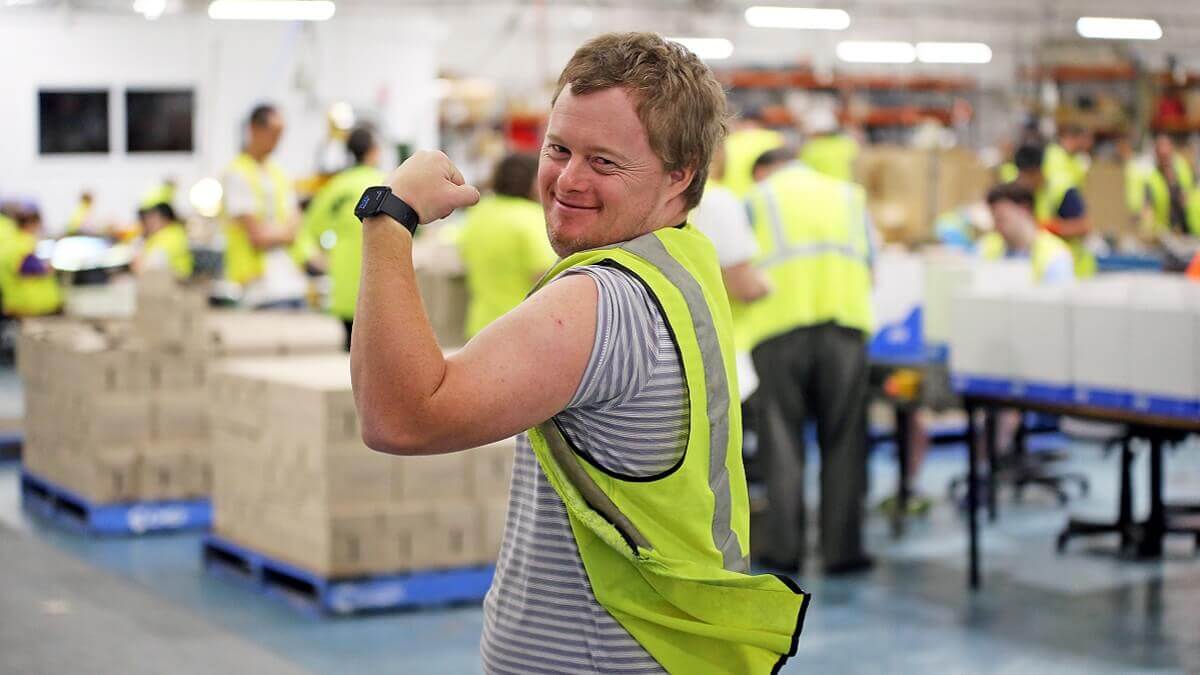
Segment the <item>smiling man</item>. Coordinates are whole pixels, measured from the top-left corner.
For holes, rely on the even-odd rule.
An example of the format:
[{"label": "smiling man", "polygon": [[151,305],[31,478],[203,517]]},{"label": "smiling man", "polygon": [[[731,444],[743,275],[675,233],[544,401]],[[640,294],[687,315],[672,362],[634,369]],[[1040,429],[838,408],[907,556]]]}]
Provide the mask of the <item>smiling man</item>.
[{"label": "smiling man", "polygon": [[408,456],[464,450],[520,433],[504,540],[492,588],[486,600],[482,655],[488,673],[574,672],[579,673],[769,673],[794,652],[807,603],[807,596],[786,577],[748,575],[748,503],[741,459],[741,426],[728,305],[715,252],[706,238],[684,221],[701,196],[711,155],[725,133],[726,99],[710,71],[689,51],[654,34],[632,33],[596,37],[577,51],[559,78],[539,167],[538,183],[550,240],[561,259],[523,303],[485,329],[456,354],[444,358],[421,307],[411,260],[412,230],[479,199],[442,153],[419,153],[394,171],[386,187],[368,189],[358,207],[364,222],[364,266],[352,347],[352,373],[365,442],[375,450]]}]

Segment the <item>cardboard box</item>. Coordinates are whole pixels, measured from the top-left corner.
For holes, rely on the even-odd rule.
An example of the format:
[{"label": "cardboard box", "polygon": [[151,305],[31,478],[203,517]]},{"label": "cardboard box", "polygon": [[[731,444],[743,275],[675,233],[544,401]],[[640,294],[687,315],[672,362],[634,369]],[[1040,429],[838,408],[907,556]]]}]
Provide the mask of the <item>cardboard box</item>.
[{"label": "cardboard box", "polygon": [[184,452],[160,453],[142,455],[139,465],[139,483],[138,496],[143,501],[175,500],[184,499],[193,495],[188,490],[194,483],[187,477],[191,458]]},{"label": "cardboard box", "polygon": [[121,448],[95,450],[89,455],[87,461],[72,464],[65,475],[57,476],[47,476],[48,479],[59,482],[94,504],[122,503],[136,500],[140,497],[141,459],[137,451]]},{"label": "cardboard box", "polygon": [[1022,396],[1070,404],[1074,399],[1072,360],[1072,328],[1067,289],[1061,288],[1036,288],[1013,292],[1009,297],[1013,356],[1016,382],[1015,394]]},{"label": "cardboard box", "polygon": [[177,391],[161,391],[155,394],[152,399],[153,430],[152,439],[207,439],[210,435],[211,425],[206,393],[201,389]]},{"label": "cardboard box", "polygon": [[129,447],[140,446],[152,438],[153,427],[150,400],[147,396],[139,394],[130,395],[108,394],[74,394],[62,409],[62,423],[69,426],[71,439],[82,446],[104,445]]},{"label": "cardboard box", "polygon": [[1128,309],[1129,283],[1127,278],[1100,279],[1076,286],[1071,292],[1070,302],[1072,319],[1072,369],[1075,382],[1077,402],[1106,407],[1129,407],[1132,402],[1129,385],[1132,380],[1130,357],[1133,347],[1132,325]]},{"label": "cardboard box", "polygon": [[471,458],[468,453],[460,452],[429,456],[393,457],[392,474],[392,499],[411,503],[429,503],[451,500],[461,500],[471,496],[472,476]]},{"label": "cardboard box", "polygon": [[478,500],[507,499],[512,478],[516,449],[516,438],[511,438],[466,452],[472,465],[473,484],[470,490],[471,495]]},{"label": "cardboard box", "polygon": [[1129,387],[1133,394],[1133,407],[1139,411],[1179,416],[1189,416],[1200,414],[1195,404],[1200,400],[1200,353],[1195,349],[1200,340],[1197,334],[1197,316],[1192,295],[1196,291],[1186,279],[1155,275],[1150,277],[1133,280],[1129,287],[1129,306],[1125,311],[1131,326],[1132,348],[1129,353]]},{"label": "cardboard box", "polygon": [[1011,395],[1014,390],[1016,369],[1011,329],[1011,305],[1007,293],[990,290],[970,290],[952,295],[949,339],[950,365],[956,389],[1001,395]]},{"label": "cardboard box", "polygon": [[972,278],[972,265],[978,260],[965,254],[940,250],[923,255],[924,263],[922,313],[924,340],[928,343],[948,343],[950,328],[950,307],[952,295],[970,287]]},{"label": "cardboard box", "polygon": [[483,503],[480,507],[480,517],[481,555],[484,562],[494,562],[498,559],[504,536],[508,507],[508,500],[491,500]]}]

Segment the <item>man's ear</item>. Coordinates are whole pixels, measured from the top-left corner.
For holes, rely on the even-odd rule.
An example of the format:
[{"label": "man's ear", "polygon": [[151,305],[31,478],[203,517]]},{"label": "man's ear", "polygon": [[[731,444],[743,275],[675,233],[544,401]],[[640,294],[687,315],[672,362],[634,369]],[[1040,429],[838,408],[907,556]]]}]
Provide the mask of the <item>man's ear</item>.
[{"label": "man's ear", "polygon": [[684,167],[679,169],[669,172],[668,176],[670,181],[670,198],[673,199],[683,193],[691,184],[696,175],[696,170],[692,167]]}]

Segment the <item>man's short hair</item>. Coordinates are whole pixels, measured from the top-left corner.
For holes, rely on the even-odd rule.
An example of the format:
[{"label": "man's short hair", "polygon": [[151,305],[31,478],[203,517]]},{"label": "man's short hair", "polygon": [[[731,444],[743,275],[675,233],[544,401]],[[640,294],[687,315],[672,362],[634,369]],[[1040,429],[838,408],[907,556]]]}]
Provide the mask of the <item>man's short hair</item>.
[{"label": "man's short hair", "polygon": [[249,125],[253,127],[262,127],[268,124],[270,116],[278,112],[275,105],[267,103],[260,103],[252,109],[248,118]]},{"label": "man's short hair", "polygon": [[1033,211],[1035,199],[1033,191],[1026,187],[1015,182],[1010,182],[997,185],[991,188],[987,194],[986,199],[988,205],[992,206],[1000,202],[1011,202],[1029,209]]},{"label": "man's short hair", "polygon": [[756,173],[761,169],[768,168],[775,165],[792,161],[797,158],[797,153],[792,149],[785,147],[779,147],[762,153],[754,161],[751,171],[752,175]]},{"label": "man's short hair", "polygon": [[178,219],[176,214],[172,206],[165,202],[161,202],[146,208],[147,212],[156,212],[168,222],[176,222]]},{"label": "man's short hair", "polygon": [[347,149],[353,157],[356,164],[362,164],[366,156],[371,150],[377,146],[374,130],[368,126],[364,125],[355,128],[349,135],[346,142]]},{"label": "man's short hair", "polygon": [[1042,167],[1044,156],[1044,150],[1041,146],[1035,145],[1024,145],[1019,147],[1014,156],[1014,163],[1018,170],[1039,169]]},{"label": "man's short hair", "polygon": [[492,176],[492,189],[496,194],[527,199],[531,198],[534,183],[538,170],[538,158],[532,155],[521,153],[513,153],[504,157],[496,164]]},{"label": "man's short hair", "polygon": [[647,132],[651,148],[668,172],[689,168],[695,171],[694,178],[683,194],[687,209],[695,208],[702,196],[713,151],[725,136],[728,112],[724,92],[708,67],[694,54],[683,46],[651,32],[607,33],[592,39],[578,49],[560,74],[553,100],[569,85],[574,95],[583,95],[612,88],[625,88],[634,99],[638,117]]}]

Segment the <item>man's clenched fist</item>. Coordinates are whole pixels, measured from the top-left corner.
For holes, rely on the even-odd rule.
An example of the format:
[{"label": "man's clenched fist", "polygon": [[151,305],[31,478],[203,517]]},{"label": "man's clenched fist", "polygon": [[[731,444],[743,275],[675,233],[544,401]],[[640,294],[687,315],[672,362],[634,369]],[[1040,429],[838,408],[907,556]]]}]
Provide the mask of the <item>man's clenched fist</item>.
[{"label": "man's clenched fist", "polygon": [[479,192],[474,186],[466,185],[463,175],[442,151],[418,151],[392,172],[387,183],[394,193],[417,212],[421,225],[446,217],[457,208],[474,205],[480,198]]}]

